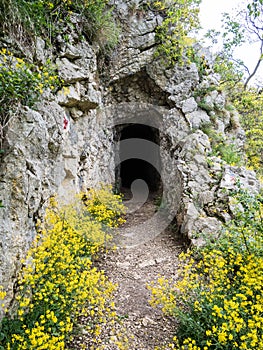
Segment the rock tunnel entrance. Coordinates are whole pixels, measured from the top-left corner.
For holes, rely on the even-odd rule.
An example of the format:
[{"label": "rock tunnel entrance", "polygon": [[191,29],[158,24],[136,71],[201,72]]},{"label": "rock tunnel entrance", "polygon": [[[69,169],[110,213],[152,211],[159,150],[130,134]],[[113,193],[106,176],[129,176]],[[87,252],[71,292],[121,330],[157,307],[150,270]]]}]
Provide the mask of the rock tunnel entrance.
[{"label": "rock tunnel entrance", "polygon": [[[121,161],[119,169],[119,181],[121,185],[121,188],[130,188],[133,182],[138,179],[144,180],[148,187],[150,192],[155,192],[161,189],[161,183],[160,168],[161,164],[159,148],[160,140],[159,130],[153,127],[141,124],[126,124],[119,132],[120,147],[119,151],[120,159],[126,159]],[[125,140],[129,140],[129,148],[127,152],[127,143],[121,141]],[[148,142],[142,141],[147,140]]]}]

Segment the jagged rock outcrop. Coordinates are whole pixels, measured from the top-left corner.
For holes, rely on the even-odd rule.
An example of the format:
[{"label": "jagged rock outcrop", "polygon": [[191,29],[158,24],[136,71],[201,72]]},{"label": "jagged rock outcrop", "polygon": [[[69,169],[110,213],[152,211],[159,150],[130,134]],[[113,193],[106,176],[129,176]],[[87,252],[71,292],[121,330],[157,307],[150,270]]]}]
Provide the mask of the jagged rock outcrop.
[{"label": "jagged rock outcrop", "polygon": [[[56,193],[62,201],[69,201],[76,192],[95,186],[102,182],[117,184],[121,179],[116,167],[119,157],[120,130],[131,122],[142,123],[154,128],[160,150],[161,167],[160,176],[163,183],[165,204],[176,221],[181,232],[195,244],[201,244],[202,238],[198,235],[204,233],[216,235],[222,224],[230,219],[231,212],[228,204],[228,192],[235,188],[237,178],[249,191],[258,192],[259,186],[254,172],[229,165],[213,153],[211,141],[205,132],[206,126],[221,135],[227,142],[235,144],[240,150],[244,141],[244,133],[239,124],[236,112],[226,110],[227,98],[218,88],[219,78],[210,65],[201,76],[195,63],[176,66],[168,69],[154,56],[155,46],[155,27],[163,21],[159,14],[140,9],[138,1],[115,1],[115,14],[122,22],[122,32],[119,45],[115,50],[100,75],[96,56],[97,48],[84,41],[60,42],[60,48],[54,53],[54,60],[65,86],[55,94],[47,91],[35,109],[23,108],[10,122],[5,138],[4,146],[7,151],[2,158],[0,170],[1,175],[0,188],[4,208],[0,208],[0,282],[12,298],[12,290],[21,259],[25,254],[35,234],[35,224],[37,219],[42,217],[50,197]],[[36,53],[39,61],[44,63],[49,55],[44,43],[39,39]]]}]

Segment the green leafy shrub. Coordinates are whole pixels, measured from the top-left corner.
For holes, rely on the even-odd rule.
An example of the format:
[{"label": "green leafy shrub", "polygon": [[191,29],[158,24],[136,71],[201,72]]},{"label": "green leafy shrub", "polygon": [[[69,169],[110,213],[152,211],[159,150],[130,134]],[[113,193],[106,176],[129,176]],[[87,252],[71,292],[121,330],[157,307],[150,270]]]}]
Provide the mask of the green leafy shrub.
[{"label": "green leafy shrub", "polygon": [[170,348],[185,350],[187,349],[204,350],[263,349],[263,258],[262,254],[263,238],[262,222],[263,218],[263,200],[262,196],[253,197],[246,192],[241,190],[232,198],[236,203],[236,216],[234,221],[229,224],[225,232],[216,242],[196,251],[191,251],[181,256],[182,261],[180,269],[178,282],[172,284],[167,280],[160,278],[157,285],[152,284],[149,288],[152,292],[152,304],[157,305],[161,304],[164,312],[176,318],[180,323]]},{"label": "green leafy shrub", "polygon": [[[255,170],[258,174],[262,176],[263,148],[263,104],[263,96],[261,91],[255,88],[251,87],[245,89],[244,84],[241,82],[242,74],[236,70],[233,64],[225,59],[225,60],[218,59],[215,65],[214,69],[221,74],[221,89],[223,88],[228,93],[228,109],[237,110],[240,116],[240,122],[246,133],[245,150],[247,164],[250,168]],[[206,106],[201,103],[200,107],[206,108]]]},{"label": "green leafy shrub", "polygon": [[[37,227],[39,232],[28,254],[18,280],[15,308],[7,312],[0,326],[1,349],[17,350],[18,349],[57,350],[66,348],[75,325],[77,325],[79,318],[86,317],[86,330],[91,336],[94,348],[100,349],[100,340],[101,328],[105,323],[111,330],[111,334],[117,334],[114,329],[115,325],[118,321],[113,300],[113,293],[116,287],[107,279],[103,273],[95,268],[92,263],[93,257],[104,249],[105,239],[110,239],[109,234],[105,235],[100,217],[104,217],[103,209],[95,213],[93,209],[98,205],[93,202],[89,207],[89,201],[86,197],[86,204],[79,200],[72,205],[68,205],[59,209],[56,201],[52,199],[44,222]],[[111,199],[116,210],[112,213],[107,212],[108,226],[111,226],[110,221],[114,222],[114,218],[116,214],[120,215],[122,208],[119,198],[108,192],[107,199],[109,204]],[[125,340],[121,341],[116,335],[116,341],[120,349],[125,349]],[[0,297],[2,300],[5,295],[4,291],[0,289]],[[99,195],[99,191],[95,192]]]},{"label": "green leafy shrub", "polygon": [[9,51],[3,48],[0,52],[0,102],[1,100],[0,109],[0,114],[4,114],[8,108],[8,111],[12,105],[17,104],[32,107],[46,88],[51,88],[53,91],[58,84],[58,78],[55,74],[55,67],[48,63],[43,67],[39,67],[35,64],[29,63],[23,58],[16,57]]},{"label": "green leafy shrub", "polygon": [[223,160],[228,164],[233,166],[236,165],[240,165],[242,164],[242,160],[241,153],[234,144],[231,144],[227,143],[227,140],[223,134],[218,132],[212,128],[213,127],[209,124],[202,127],[202,131],[208,136],[211,143],[212,151],[211,155],[219,157]]},{"label": "green leafy shrub", "polygon": [[242,161],[240,153],[237,148],[234,144],[229,144],[223,143],[221,144],[215,145],[214,149],[215,155],[219,155],[226,163],[233,166],[242,164]]},{"label": "green leafy shrub", "polygon": [[[97,40],[101,47],[111,47],[117,43],[119,33],[112,16],[107,6],[108,0],[65,0],[61,1],[57,0],[36,0],[32,1],[26,0],[3,0],[0,6],[0,20],[3,31],[21,41],[34,42],[34,36],[40,36],[52,42],[57,35],[64,32],[68,25],[75,26],[71,19],[73,15],[78,17],[78,27],[76,32],[82,31],[78,34],[87,36],[90,41]],[[13,29],[16,25],[16,30]]]},{"label": "green leafy shrub", "polygon": [[183,56],[192,57],[193,55],[193,50],[192,46],[195,40],[188,35],[199,27],[199,19],[198,17],[200,0],[188,0],[168,1],[164,0],[162,1],[150,1],[149,6],[155,11],[159,11],[164,17],[164,21],[156,28],[156,40],[158,44],[157,55],[165,58],[166,62],[169,64],[173,64],[176,62],[183,62]]},{"label": "green leafy shrub", "polygon": [[256,170],[259,174],[263,174],[262,168],[263,160],[263,93],[254,88],[250,88],[246,90],[239,90],[239,93],[234,96],[234,104],[236,108],[240,114],[241,118],[240,119],[242,127],[245,129],[246,135],[246,143],[245,150],[247,155],[248,161],[248,166]]},{"label": "green leafy shrub", "polygon": [[[241,116],[241,123],[246,132],[246,150],[248,166],[254,169],[262,176],[262,160],[263,162],[262,141],[263,103],[261,84],[255,80],[251,85],[251,81],[258,75],[259,80],[258,70],[262,61],[262,50],[258,49],[258,58],[255,62],[255,66],[250,71],[243,61],[234,57],[235,50],[245,42],[257,42],[262,49],[262,14],[263,4],[261,0],[256,1],[247,1],[246,5],[242,6],[232,15],[225,13],[223,17],[221,34],[223,46],[221,52],[217,54],[213,69],[221,75],[221,85],[227,93],[229,101],[234,106]],[[217,43],[220,32],[216,32],[212,30],[207,33],[207,37],[211,39],[213,43]],[[258,89],[252,86],[258,86]]]},{"label": "green leafy shrub", "polygon": [[4,137],[6,127],[7,128],[11,115],[23,106],[27,106],[32,107],[39,98],[45,89],[49,88],[53,91],[59,84],[59,80],[55,72],[55,68],[49,61],[44,67],[40,67],[32,63],[28,63],[25,59],[13,56],[13,53],[3,48],[0,52],[0,146]]}]

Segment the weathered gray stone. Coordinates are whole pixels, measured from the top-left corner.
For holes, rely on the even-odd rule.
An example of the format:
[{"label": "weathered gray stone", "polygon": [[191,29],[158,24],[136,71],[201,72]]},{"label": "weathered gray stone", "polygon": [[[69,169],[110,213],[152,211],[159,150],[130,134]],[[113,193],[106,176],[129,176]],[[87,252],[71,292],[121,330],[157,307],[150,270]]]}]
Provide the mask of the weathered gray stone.
[{"label": "weathered gray stone", "polygon": [[193,159],[195,155],[202,155],[206,154],[211,151],[211,145],[208,136],[201,131],[202,130],[198,130],[195,132],[187,136],[182,140],[180,142],[181,151],[180,152],[180,156],[184,159]]},{"label": "weathered gray stone", "polygon": [[164,114],[163,120],[165,127],[165,133],[164,137],[168,135],[171,140],[173,145],[175,145],[180,142],[179,141],[183,139],[188,135],[190,134],[190,128],[189,124],[186,119],[178,110],[179,109],[171,109],[169,112]]},{"label": "weathered gray stone", "polygon": [[46,45],[44,40],[39,37],[36,38],[35,54],[36,60],[42,64],[45,64],[47,60],[47,53],[45,49],[45,47]]},{"label": "weathered gray stone", "polygon": [[172,69],[166,69],[160,60],[155,60],[152,64],[147,66],[147,72],[149,75],[163,91],[169,92],[169,100],[179,108],[181,109],[183,104],[185,100],[192,97],[192,92],[194,88],[198,85],[199,81],[199,77],[197,68],[195,64],[193,63],[189,65],[176,66]]},{"label": "weathered gray stone", "polygon": [[200,109],[198,110],[193,112],[186,115],[186,117],[189,122],[189,123],[193,129],[199,129],[202,125],[210,123],[210,119],[207,113],[204,111]]},{"label": "weathered gray stone", "polygon": [[[140,49],[134,49],[130,48],[125,50],[120,56],[116,56],[114,60],[114,69],[111,73],[111,82],[115,81],[127,76],[135,74],[140,71],[144,67],[151,63],[153,59],[153,55],[155,51],[153,47],[148,50],[140,52]],[[129,64],[126,63],[129,62]]]},{"label": "weathered gray stone", "polygon": [[76,105],[81,99],[80,94],[80,85],[81,84],[77,83],[74,85],[70,85],[69,87],[65,88],[65,87],[58,91],[57,98],[58,103],[61,105],[68,106],[68,107]]},{"label": "weathered gray stone", "polygon": [[226,129],[227,128],[230,126],[230,122],[231,116],[230,112],[226,110],[225,109],[223,115],[222,119]]},{"label": "weathered gray stone", "polygon": [[221,111],[224,109],[226,101],[225,94],[223,93],[218,93],[217,91],[213,91],[211,94],[211,95],[213,99],[214,107],[216,110],[220,110]]},{"label": "weathered gray stone", "polygon": [[184,114],[185,112],[185,114],[193,112],[197,110],[198,106],[194,98],[192,97],[183,101],[182,105],[182,110]]},{"label": "weathered gray stone", "polygon": [[193,227],[192,228],[192,234],[188,234],[192,244],[199,247],[204,245],[206,242],[206,240],[216,240],[222,229],[222,223],[217,219],[213,217],[199,217],[194,223]]},{"label": "weathered gray stone", "polygon": [[144,50],[154,45],[155,45],[155,33],[151,32],[137,37],[131,40],[130,46],[136,48],[140,50]]},{"label": "weathered gray stone", "polygon": [[80,81],[86,80],[90,81],[91,79],[91,73],[89,69],[89,62],[87,61],[85,65],[80,66],[76,64],[71,62],[66,58],[57,58],[56,62],[58,69],[59,77],[63,80],[65,84],[71,84]]},{"label": "weathered gray stone", "polygon": [[247,169],[243,167],[239,168],[240,167],[226,165],[224,169],[224,171],[221,182],[220,183],[220,189],[225,190],[235,190],[237,189],[237,185],[239,182],[242,187],[242,189],[246,189],[247,190],[251,193],[258,193],[260,188],[260,186],[258,180],[257,180],[255,172]]},{"label": "weathered gray stone", "polygon": [[221,134],[222,135],[226,134],[225,133],[226,124],[224,122],[219,119],[217,119],[215,123],[215,125],[217,132]]},{"label": "weathered gray stone", "polygon": [[234,129],[239,129],[241,127],[238,113],[237,111],[233,111],[231,112],[231,116],[230,118],[231,124]]},{"label": "weathered gray stone", "polygon": [[[85,41],[81,41],[75,45],[68,43],[63,42],[63,44],[60,53],[60,57],[62,58],[64,57],[70,60],[81,60],[84,58],[88,58],[90,61],[89,68],[91,72],[95,70],[96,68],[96,56],[93,48]],[[92,69],[92,66],[94,66],[94,69]]]},{"label": "weathered gray stone", "polygon": [[101,101],[101,93],[95,89],[93,84],[89,83],[85,88],[82,84],[78,83],[62,89],[58,92],[57,96],[57,100],[60,105],[71,108],[74,107],[79,109],[82,111],[87,111],[91,109],[94,109],[100,105]]},{"label": "weathered gray stone", "polygon": [[215,198],[215,192],[211,190],[207,190],[207,191],[200,192],[198,195],[198,200],[200,207],[204,207],[206,205],[210,203],[213,203]]}]

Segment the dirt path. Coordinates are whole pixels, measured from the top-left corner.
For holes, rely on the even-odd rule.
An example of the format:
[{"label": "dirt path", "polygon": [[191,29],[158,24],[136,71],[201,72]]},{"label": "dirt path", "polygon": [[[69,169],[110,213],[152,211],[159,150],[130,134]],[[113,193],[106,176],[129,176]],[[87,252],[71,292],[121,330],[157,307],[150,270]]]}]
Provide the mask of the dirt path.
[{"label": "dirt path", "polygon": [[[152,195],[148,201],[138,210],[132,211],[127,215],[127,221],[120,229],[119,237],[117,239],[117,249],[106,254],[98,264],[99,269],[103,270],[112,282],[119,285],[115,295],[115,303],[118,315],[123,321],[123,327],[129,339],[129,350],[154,350],[156,346],[165,346],[174,337],[175,321],[168,317],[164,317],[160,309],[151,307],[149,301],[151,294],[147,288],[147,284],[158,279],[161,276],[174,280],[176,279],[178,267],[178,257],[184,248],[182,240],[175,233],[171,228],[167,228],[157,236],[152,234],[159,222],[147,220],[153,217],[157,209],[156,204],[156,196]],[[89,349],[89,337],[84,335],[74,340],[72,349]],[[105,350],[118,350],[118,347],[111,345],[106,345]],[[129,210],[133,204],[137,206],[138,203],[125,202],[129,204]],[[76,344],[86,344],[86,347],[80,347]],[[125,245],[128,237],[129,246]],[[108,339],[107,329],[105,334]]]},{"label": "dirt path", "polygon": [[[150,293],[146,286],[149,282],[157,280],[160,275],[171,279],[176,279],[177,273],[178,256],[183,249],[183,244],[181,239],[169,228],[154,238],[145,242],[148,232],[153,228],[146,226],[141,227],[146,232],[141,232],[144,243],[129,247],[118,247],[116,251],[108,254],[103,262],[103,269],[111,281],[119,285],[115,300],[118,314],[124,318],[124,325],[128,331],[128,335],[134,338],[129,347],[130,350],[154,350],[155,346],[168,343],[174,334],[174,321],[167,317],[164,317],[160,309],[153,308],[149,305]],[[139,210],[128,215],[126,224],[120,229],[120,233],[137,226],[148,218],[152,217],[156,209],[153,197]]]}]

